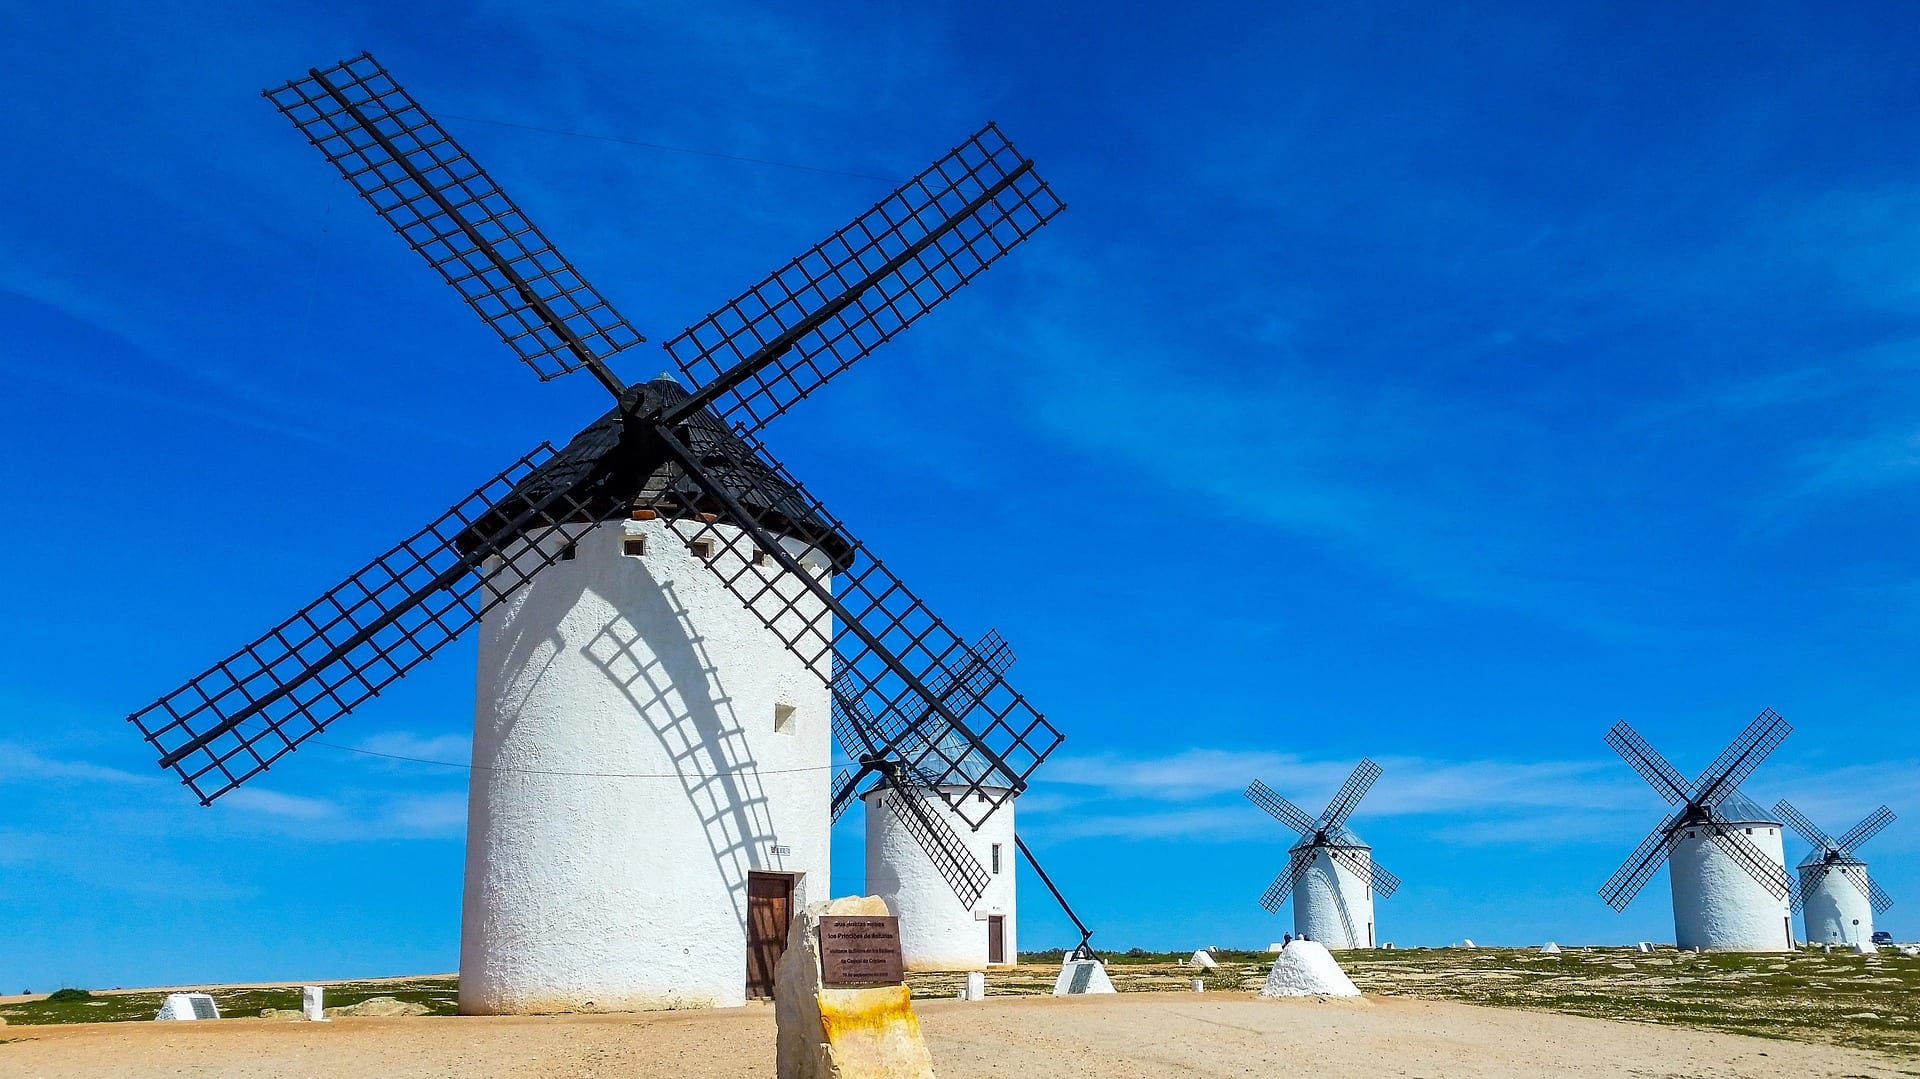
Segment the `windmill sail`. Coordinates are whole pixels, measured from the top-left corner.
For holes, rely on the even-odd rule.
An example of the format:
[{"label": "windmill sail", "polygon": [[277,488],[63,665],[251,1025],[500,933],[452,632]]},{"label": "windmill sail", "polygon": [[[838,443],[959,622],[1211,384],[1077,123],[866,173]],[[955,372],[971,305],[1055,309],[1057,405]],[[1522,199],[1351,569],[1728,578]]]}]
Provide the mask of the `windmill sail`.
[{"label": "windmill sail", "polygon": [[1624,911],[1671,855],[1685,831],[1697,831],[1776,898],[1788,899],[1794,888],[1784,868],[1767,855],[1726,815],[1724,806],[1733,800],[1750,805],[1737,789],[1792,730],[1791,725],[1771,709],[1766,709],[1691,783],[1628,724],[1621,720],[1608,732],[1605,741],[1670,804],[1680,805],[1680,810],[1665,817],[1599,890],[1600,897],[1617,911]]},{"label": "windmill sail", "polygon": [[544,382],[588,365],[607,382],[606,358],[645,339],[586,281],[463,148],[367,53],[263,93],[325,156],[382,217],[449,284]]},{"label": "windmill sail", "polygon": [[702,387],[693,404],[754,431],[784,412],[938,305],[1066,208],[997,126],[990,123],[860,216],[667,343],[665,347],[692,384]]},{"label": "windmill sail", "polygon": [[[521,483],[555,454],[544,442],[435,519],[260,637],[129,718],[161,754],[161,766],[174,769],[205,805],[236,787],[371,698],[478,622],[483,614],[527,582],[533,572],[557,559],[563,543],[546,542],[578,517],[584,494],[575,487],[557,487],[533,502],[520,501],[505,520],[498,512]],[[487,560],[511,547],[517,555],[482,573]]]}]

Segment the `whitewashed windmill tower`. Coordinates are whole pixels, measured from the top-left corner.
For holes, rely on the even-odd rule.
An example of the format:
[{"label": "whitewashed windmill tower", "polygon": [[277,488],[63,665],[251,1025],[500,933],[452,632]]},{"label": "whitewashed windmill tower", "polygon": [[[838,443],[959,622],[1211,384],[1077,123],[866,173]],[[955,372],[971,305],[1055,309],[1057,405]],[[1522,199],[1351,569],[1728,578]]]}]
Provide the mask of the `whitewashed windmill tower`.
[{"label": "whitewashed windmill tower", "polygon": [[1875,915],[1892,907],[1892,898],[1868,875],[1867,863],[1858,856],[1857,849],[1897,818],[1884,804],[1837,839],[1830,837],[1784,799],[1776,803],[1775,812],[1813,848],[1797,867],[1799,885],[1792,901],[1803,917],[1803,939],[1811,943],[1842,944],[1855,947],[1872,944]]},{"label": "whitewashed windmill tower", "polygon": [[1288,851],[1288,864],[1263,893],[1261,905],[1276,914],[1291,894],[1294,911],[1294,934],[1333,949],[1375,948],[1378,934],[1374,916],[1374,897],[1389,898],[1399,886],[1399,879],[1373,861],[1371,848],[1346,824],[1354,810],[1380,774],[1378,765],[1363,758],[1317,819],[1312,817],[1255,779],[1244,792],[1246,797],[1299,835]]},{"label": "whitewashed windmill tower", "polygon": [[1604,901],[1623,912],[1663,863],[1669,863],[1676,945],[1683,950],[1780,951],[1794,948],[1788,898],[1792,886],[1786,873],[1781,822],[1737,789],[1791,730],[1789,723],[1768,708],[1691,784],[1623,720],[1610,730],[1605,741],[1670,804],[1679,807],[1663,819],[1599,891]]},{"label": "whitewashed windmill tower", "polygon": [[[941,777],[922,768],[924,758],[953,755],[925,739],[915,717],[892,714],[876,719],[856,699],[835,692],[834,715],[843,745],[861,748],[858,771],[844,771],[835,779],[832,812],[836,821],[856,796],[865,803],[865,891],[883,897],[899,919],[903,962],[912,970],[971,970],[1018,961],[1014,821],[1016,791],[996,781],[994,773],[976,763],[969,773]],[[973,645],[968,663],[928,686],[937,697],[962,713],[982,705],[1014,658],[1004,639],[992,632]],[[891,744],[863,746],[860,731],[898,731]],[[1001,808],[982,821],[978,809],[993,803]],[[858,789],[870,776],[874,781],[866,791]]]},{"label": "whitewashed windmill tower", "polygon": [[[558,452],[543,443],[416,533],[235,654],[130,718],[204,805],[249,780],[479,623],[481,631],[460,976],[461,1010],[488,1013],[736,1004],[769,991],[793,906],[828,891],[830,728],[848,753],[883,764],[911,749],[914,773],[975,828],[1015,795],[1061,737],[758,443],[759,430],[955,292],[1064,208],[1024,157],[990,124],[851,223],[666,344],[692,392],[670,376],[628,387],[607,362],[642,340],[435,121],[366,54],[265,94],[543,380],[586,368],[617,402]],[[929,687],[954,685],[965,674],[965,698]],[[868,727],[869,716],[912,717]]]}]

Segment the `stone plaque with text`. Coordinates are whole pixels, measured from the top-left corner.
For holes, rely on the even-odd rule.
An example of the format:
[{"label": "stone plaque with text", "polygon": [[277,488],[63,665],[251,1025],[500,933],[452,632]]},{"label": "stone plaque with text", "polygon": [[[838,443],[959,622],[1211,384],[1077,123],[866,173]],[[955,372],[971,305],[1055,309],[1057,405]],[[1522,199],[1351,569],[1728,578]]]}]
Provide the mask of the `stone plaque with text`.
[{"label": "stone plaque with text", "polygon": [[904,970],[897,917],[889,916],[822,916],[819,924],[822,982],[825,987],[848,987],[904,983]]}]

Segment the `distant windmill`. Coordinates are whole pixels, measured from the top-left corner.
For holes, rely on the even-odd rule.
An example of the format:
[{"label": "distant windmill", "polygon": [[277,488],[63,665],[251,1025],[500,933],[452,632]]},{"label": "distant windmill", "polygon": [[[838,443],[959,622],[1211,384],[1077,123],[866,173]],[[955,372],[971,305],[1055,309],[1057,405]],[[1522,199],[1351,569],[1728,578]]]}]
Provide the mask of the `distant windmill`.
[{"label": "distant windmill", "polygon": [[1256,779],[1245,791],[1245,796],[1298,834],[1299,839],[1288,851],[1288,865],[1268,887],[1260,904],[1274,914],[1293,895],[1295,934],[1321,943],[1331,949],[1375,947],[1376,934],[1373,909],[1374,897],[1389,898],[1400,884],[1398,878],[1372,861],[1371,849],[1345,823],[1381,772],[1373,761],[1363,758],[1318,818],[1311,817]]},{"label": "distant windmill", "polygon": [[[929,757],[938,760],[940,748],[925,741],[931,725],[893,710],[875,717],[856,697],[835,692],[833,718],[842,746],[858,758],[858,771],[843,771],[835,778],[832,812],[836,821],[856,796],[866,803],[866,890],[885,899],[900,921],[903,961],[914,970],[968,970],[1017,962],[1017,896],[1014,866],[1016,793],[985,771],[967,777],[980,786],[971,792],[954,777],[931,773],[919,763]],[[965,661],[927,684],[930,692],[956,712],[965,713],[978,706],[980,696],[992,692],[1015,657],[1006,641],[992,630],[972,645]],[[952,802],[982,791],[1001,806],[990,818],[975,825]],[[867,775],[878,777],[866,791],[858,790]],[[891,735],[885,744],[876,735]]]},{"label": "distant windmill", "polygon": [[1781,823],[1737,789],[1793,728],[1768,708],[1691,784],[1626,722],[1616,723],[1604,740],[1670,804],[1681,808],[1664,818],[1599,891],[1611,907],[1623,912],[1664,862],[1670,863],[1676,942],[1681,950],[1778,951],[1793,948]]},{"label": "distant windmill", "polygon": [[1805,940],[1815,943],[1835,943],[1856,946],[1872,941],[1875,914],[1889,909],[1894,901],[1868,874],[1867,865],[1855,851],[1897,818],[1888,807],[1883,805],[1837,839],[1831,838],[1784,799],[1776,803],[1775,810],[1813,849],[1798,865],[1799,886],[1792,903],[1802,914]]},{"label": "distant windmill", "polygon": [[[670,376],[628,386],[608,363],[642,340],[461,147],[369,54],[269,89],[265,96],[543,381],[585,368],[616,401],[561,449],[539,445],[432,522],[266,633],[129,718],[204,804],[251,779],[477,625],[481,626],[459,985],[462,1012],[597,1010],[726,1004],[769,993],[793,907],[828,895],[831,737],[897,789],[907,775],[971,830],[1018,793],[1061,736],[760,445],[757,432],[956,292],[1065,208],[1024,156],[990,123],[860,216],[665,344],[692,390]],[[914,834],[935,858],[962,861],[953,828]]]}]

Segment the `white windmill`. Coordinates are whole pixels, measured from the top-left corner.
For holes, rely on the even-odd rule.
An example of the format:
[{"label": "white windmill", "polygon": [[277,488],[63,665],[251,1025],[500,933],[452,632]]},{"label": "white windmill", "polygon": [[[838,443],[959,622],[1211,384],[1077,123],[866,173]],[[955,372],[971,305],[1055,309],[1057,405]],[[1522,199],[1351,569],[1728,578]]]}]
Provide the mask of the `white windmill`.
[{"label": "white windmill", "polygon": [[[860,771],[837,776],[832,810],[836,820],[855,795],[865,802],[865,891],[883,898],[898,919],[903,961],[910,970],[973,970],[1017,963],[1016,792],[997,781],[984,757],[975,758],[967,775],[931,776],[921,765],[937,748],[908,733],[888,746],[873,745],[862,757]],[[970,659],[953,673],[928,684],[933,694],[962,714],[985,705],[1015,656],[996,631],[972,645]],[[886,731],[895,726],[890,717],[872,718],[857,701],[836,693],[833,710],[843,745],[859,747],[861,730]],[[1000,809],[981,822],[967,811],[969,798],[979,807],[998,802]],[[877,779],[871,788],[856,795],[857,788],[869,774]]]},{"label": "white windmill", "polygon": [[1785,720],[1768,708],[1691,784],[1623,720],[1610,730],[1605,741],[1676,810],[1663,819],[1599,891],[1604,901],[1622,912],[1663,864],[1669,862],[1676,943],[1681,950],[1770,951],[1792,950],[1793,938],[1788,902],[1791,885],[1785,869],[1781,823],[1737,788],[1792,729]]},{"label": "white windmill", "polygon": [[[830,734],[895,780],[905,746],[914,772],[974,830],[1017,793],[1061,737],[769,454],[756,432],[956,292],[1065,208],[1012,145],[990,124],[859,217],[665,345],[692,391],[670,377],[628,387],[608,362],[642,340],[487,175],[371,56],[363,55],[268,91],[266,96],[543,380],[586,369],[617,401],[558,452],[544,444],[275,628],[130,718],[204,805],[253,778],[478,624],[481,634],[460,967],[460,1010],[493,1013],[737,1004],[770,991],[794,905],[828,894]],[[888,724],[839,723],[843,702]],[[965,701],[941,691],[967,673]]]},{"label": "white windmill", "polygon": [[1867,863],[1856,854],[1858,848],[1897,818],[1884,804],[1837,839],[1828,836],[1784,799],[1776,803],[1775,810],[1813,848],[1797,867],[1799,882],[1793,904],[1802,914],[1804,939],[1812,943],[1871,946],[1875,915],[1891,907],[1893,900],[1868,874]]},{"label": "white windmill", "polygon": [[1292,894],[1296,935],[1325,945],[1328,949],[1375,948],[1374,898],[1389,898],[1400,884],[1399,879],[1373,861],[1371,848],[1347,826],[1347,821],[1381,771],[1370,759],[1362,759],[1319,817],[1314,819],[1256,779],[1247,788],[1244,795],[1300,835],[1289,851],[1287,867],[1275,878],[1261,898],[1261,905],[1275,914]]}]

